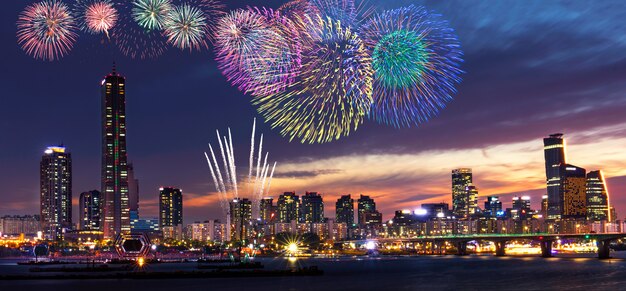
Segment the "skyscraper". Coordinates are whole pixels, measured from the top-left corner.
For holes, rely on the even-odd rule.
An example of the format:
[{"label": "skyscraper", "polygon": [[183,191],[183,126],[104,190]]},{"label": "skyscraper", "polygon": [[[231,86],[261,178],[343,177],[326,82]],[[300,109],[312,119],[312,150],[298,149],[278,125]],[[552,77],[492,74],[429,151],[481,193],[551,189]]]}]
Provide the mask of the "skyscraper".
[{"label": "skyscraper", "polygon": [[319,223],[324,222],[324,206],[322,197],[316,192],[307,192],[302,196],[301,215],[301,222],[308,223]]},{"label": "skyscraper", "polygon": [[461,168],[452,170],[452,195],[453,213],[460,217],[465,217],[469,215],[469,198],[468,194],[467,187],[472,185],[472,170],[468,168]]},{"label": "skyscraper", "polygon": [[524,196],[520,197],[516,196],[512,198],[512,209],[516,210],[517,217],[515,218],[526,219],[527,217],[531,211],[531,206],[530,197],[528,196]]},{"label": "skyscraper", "polygon": [[139,181],[135,176],[134,167],[132,163],[128,163],[128,180],[129,190],[128,194],[129,198],[129,216],[136,220],[139,216],[138,210],[139,206]]},{"label": "skyscraper", "polygon": [[159,228],[162,229],[165,227],[174,227],[183,225],[183,199],[182,192],[179,188],[165,187],[160,188],[159,211]]},{"label": "skyscraper", "polygon": [[543,218],[547,218],[548,204],[548,195],[542,195],[541,208],[541,214]]},{"label": "skyscraper", "polygon": [[72,228],[72,165],[71,154],[62,146],[50,146],[45,150],[40,163],[40,203],[41,225],[45,238],[55,240],[61,238],[63,230]]},{"label": "skyscraper", "polygon": [[361,194],[359,199],[357,200],[358,222],[359,226],[364,226],[366,222],[365,219],[365,213],[372,212],[376,212],[376,206],[375,202],[370,196],[364,195]]},{"label": "skyscraper", "polygon": [[565,148],[565,141],[563,138],[563,134],[557,133],[543,139],[544,145],[545,168],[548,197],[548,206],[547,213],[548,219],[560,219],[562,214],[563,194],[561,187],[561,166],[566,163]]},{"label": "skyscraper", "polygon": [[294,220],[298,220],[300,216],[300,201],[299,196],[296,195],[295,192],[284,192],[284,194],[280,195],[277,204],[278,209],[279,221],[283,223],[289,223]]},{"label": "skyscraper", "polygon": [[240,240],[248,237],[251,228],[249,224],[252,218],[252,203],[249,199],[245,198],[241,199],[239,198],[235,198],[229,203],[230,209],[230,213],[231,229],[232,239],[236,240]]},{"label": "skyscraper", "polygon": [[586,197],[587,215],[587,219],[591,221],[610,221],[609,198],[604,177],[602,172],[598,170],[599,171],[591,171],[587,174],[586,183]]},{"label": "skyscraper", "polygon": [[339,198],[336,203],[336,218],[335,222],[340,223],[346,223],[347,227],[352,227],[354,224],[354,200],[352,199],[350,194],[344,195]]},{"label": "skyscraper", "polygon": [[79,224],[80,230],[100,230],[101,214],[101,194],[98,190],[93,190],[88,192],[84,192],[80,194],[79,205]]},{"label": "skyscraper", "polygon": [[114,66],[112,72],[104,78],[101,84],[102,114],[102,169],[101,173],[102,193],[102,229],[105,239],[109,239],[120,233],[130,233],[130,214],[127,155],[126,148],[125,78],[117,73]]},{"label": "skyscraper", "polygon": [[561,185],[563,196],[562,208],[562,218],[572,218],[579,219],[586,218],[587,213],[586,208],[586,170],[569,164],[561,165]]}]

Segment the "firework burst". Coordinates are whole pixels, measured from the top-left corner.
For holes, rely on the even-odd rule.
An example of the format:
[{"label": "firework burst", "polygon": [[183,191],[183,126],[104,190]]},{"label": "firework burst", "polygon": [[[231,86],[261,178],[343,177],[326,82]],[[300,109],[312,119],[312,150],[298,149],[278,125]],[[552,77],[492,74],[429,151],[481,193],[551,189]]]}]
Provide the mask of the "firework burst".
[{"label": "firework burst", "polygon": [[111,37],[117,46],[123,54],[131,58],[150,59],[157,58],[165,52],[168,46],[165,39],[160,31],[147,29],[139,25],[134,19],[132,15],[132,11],[134,3],[124,0],[117,0],[116,7],[119,7],[119,17],[118,24],[112,30]]},{"label": "firework burst", "polygon": [[162,30],[163,28],[164,22],[168,14],[172,10],[172,6],[170,0],[134,0],[132,3],[132,15],[135,21],[142,27],[149,30]]},{"label": "firework burst", "polygon": [[207,41],[206,41],[208,34],[207,20],[204,14],[199,8],[185,4],[174,7],[168,14],[164,22],[164,33],[169,43],[181,49],[181,50],[188,49],[191,51],[194,47],[197,50],[208,47]]},{"label": "firework burst", "polygon": [[234,11],[219,20],[217,28],[215,45],[216,49],[216,58],[219,68],[231,83],[242,91],[255,96],[263,96],[282,91],[293,82],[300,65],[300,51],[297,39],[298,32],[288,19],[271,10],[250,8],[246,10],[241,9]]},{"label": "firework burst", "polygon": [[434,116],[449,102],[456,91],[455,87],[461,80],[459,76],[462,72],[459,67],[462,60],[460,45],[453,31],[439,15],[428,12],[424,7],[410,6],[403,8],[391,10],[375,15],[362,26],[362,36],[371,55],[374,72],[373,95],[374,101],[370,115],[375,121],[398,127],[408,127],[422,123]]},{"label": "firework burst", "polygon": [[49,0],[28,5],[20,15],[17,22],[17,33],[18,43],[26,53],[37,59],[47,60],[51,61],[62,57],[70,51],[77,38],[75,20],[72,16],[68,7],[60,1],[54,0]]},{"label": "firework burst", "polygon": [[370,107],[372,100],[371,96],[372,74],[371,61],[361,40],[354,31],[347,27],[342,26],[341,22],[318,16],[313,17],[307,16],[305,21],[309,27],[303,40],[302,68],[296,82],[284,92],[255,98],[253,103],[258,106],[258,111],[275,127],[280,128],[281,135],[307,143],[321,143],[333,141],[347,135],[361,124]]},{"label": "firework burst", "polygon": [[81,26],[82,30],[92,34],[104,33],[108,36],[110,30],[114,27],[118,20],[118,13],[113,4],[107,0],[78,0],[75,5],[76,17]]}]

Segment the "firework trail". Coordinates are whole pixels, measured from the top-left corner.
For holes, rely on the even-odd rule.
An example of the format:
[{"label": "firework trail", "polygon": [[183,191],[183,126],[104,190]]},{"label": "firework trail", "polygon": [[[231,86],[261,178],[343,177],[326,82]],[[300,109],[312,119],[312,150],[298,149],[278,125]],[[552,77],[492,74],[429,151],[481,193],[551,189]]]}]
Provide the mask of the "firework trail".
[{"label": "firework trail", "polygon": [[427,121],[445,107],[446,103],[452,100],[452,96],[456,91],[455,85],[460,83],[462,56],[459,42],[454,32],[440,16],[418,6],[409,6],[404,8],[389,10],[373,16],[362,27],[362,36],[371,55],[374,71],[373,96],[374,102],[369,116],[378,122],[398,127],[410,127]]},{"label": "firework trail", "polygon": [[[211,144],[209,144],[209,153],[205,152],[205,157],[207,161],[212,179],[220,200],[220,205],[227,218],[230,218],[229,202],[236,198],[250,198],[252,202],[253,217],[257,217],[259,213],[259,204],[262,197],[268,194],[276,163],[271,166],[268,162],[269,152],[263,152],[262,144],[263,135],[260,136],[259,146],[258,151],[254,146],[256,126],[256,120],[254,120],[252,132],[248,176],[244,180],[243,185],[239,185],[237,181],[237,173],[235,163],[235,156],[232,138],[229,127],[227,136],[221,136],[218,130],[216,133],[221,155],[221,165],[217,157]],[[257,163],[255,167],[253,162],[256,152]],[[261,164],[262,156],[265,158]]]},{"label": "firework trail", "polygon": [[304,21],[309,28],[306,36],[302,37],[303,46],[302,65],[297,81],[284,92],[254,98],[253,103],[258,106],[258,110],[272,126],[280,128],[280,133],[291,140],[296,139],[304,143],[321,143],[333,141],[357,129],[370,109],[372,101],[372,72],[371,61],[361,40],[354,31],[337,21],[317,15],[313,17],[307,15]]},{"label": "firework trail", "polygon": [[35,58],[50,61],[61,58],[71,50],[77,38],[75,20],[67,6],[61,2],[56,0],[47,0],[41,2],[35,3],[28,6],[20,14],[17,23],[17,33],[18,43],[27,54]]}]

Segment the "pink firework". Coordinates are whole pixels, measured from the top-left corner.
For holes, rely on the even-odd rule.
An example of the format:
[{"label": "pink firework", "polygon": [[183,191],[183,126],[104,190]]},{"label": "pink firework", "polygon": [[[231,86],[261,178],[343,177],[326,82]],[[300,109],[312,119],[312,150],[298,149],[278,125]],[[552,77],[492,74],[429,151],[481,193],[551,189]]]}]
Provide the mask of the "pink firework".
[{"label": "pink firework", "polygon": [[104,33],[108,35],[108,31],[113,27],[114,27],[118,19],[118,15],[117,11],[113,6],[113,4],[105,1],[100,1],[89,4],[86,8],[85,11],[84,19],[87,30],[92,33]]},{"label": "pink firework", "polygon": [[52,61],[61,58],[71,50],[77,38],[75,21],[66,5],[57,0],[47,0],[29,5],[25,9],[20,15],[17,22],[17,33],[18,43],[26,53],[37,59]]}]

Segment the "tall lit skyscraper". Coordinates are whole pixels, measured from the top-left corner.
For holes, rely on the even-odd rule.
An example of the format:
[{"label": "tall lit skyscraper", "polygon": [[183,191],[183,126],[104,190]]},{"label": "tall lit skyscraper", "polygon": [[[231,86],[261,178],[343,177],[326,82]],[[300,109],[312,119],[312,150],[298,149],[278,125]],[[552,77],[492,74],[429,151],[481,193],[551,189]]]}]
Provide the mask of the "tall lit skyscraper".
[{"label": "tall lit skyscraper", "polygon": [[591,221],[611,221],[610,217],[609,200],[608,192],[602,171],[592,171],[587,174],[586,183],[586,197],[587,215],[587,219]]},{"label": "tall lit skyscraper", "polygon": [[174,227],[183,225],[183,197],[182,192],[179,188],[165,187],[160,188],[159,211],[159,226],[161,230],[165,227]]},{"label": "tall lit skyscraper", "polygon": [[468,194],[467,187],[472,185],[472,170],[468,168],[461,168],[452,170],[452,191],[453,213],[460,217],[465,217],[469,215],[470,200]]},{"label": "tall lit skyscraper", "polygon": [[100,230],[101,214],[101,193],[96,190],[81,193],[79,201],[79,224],[80,230]]},{"label": "tall lit skyscraper", "polygon": [[129,162],[128,167],[128,180],[129,190],[128,194],[129,198],[129,214],[132,219],[138,219],[139,215],[138,211],[139,205],[139,182],[135,175],[133,164]]},{"label": "tall lit skyscraper", "polygon": [[40,163],[40,203],[41,225],[45,238],[53,240],[62,238],[63,229],[71,229],[72,225],[72,165],[71,154],[62,146],[51,146],[45,150]]},{"label": "tall lit skyscraper", "polygon": [[105,239],[114,238],[118,233],[130,233],[130,217],[128,171],[126,145],[126,117],[125,78],[117,73],[114,66],[113,71],[105,77],[101,84],[102,114],[102,186],[102,229]]},{"label": "tall lit skyscraper", "polygon": [[587,213],[586,208],[586,170],[582,168],[567,164],[561,166],[561,186],[563,195],[562,212],[562,218],[572,218],[579,219],[586,218]]},{"label": "tall lit skyscraper", "polygon": [[376,212],[376,204],[374,200],[370,196],[364,195],[361,194],[359,199],[357,200],[358,222],[359,226],[364,226],[366,223],[365,218],[365,214],[368,213],[372,213]]},{"label": "tall lit skyscraper", "polygon": [[477,213],[478,209],[478,191],[477,187],[473,185],[470,185],[466,187],[467,202],[467,209],[466,211],[467,215],[473,215]]},{"label": "tall lit skyscraper", "polygon": [[562,215],[563,195],[561,184],[561,166],[566,163],[565,148],[565,141],[563,138],[563,134],[557,133],[543,139],[544,145],[545,166],[548,198],[548,207],[547,211],[548,219],[560,219]]},{"label": "tall lit skyscraper", "polygon": [[301,217],[301,222],[308,223],[319,223],[324,222],[324,206],[322,197],[316,192],[307,192],[302,196]]},{"label": "tall lit skyscraper", "polygon": [[279,216],[279,221],[283,223],[289,223],[294,220],[298,220],[300,216],[300,201],[299,196],[296,195],[295,192],[284,192],[284,194],[280,195],[277,204]]},{"label": "tall lit skyscraper", "polygon": [[230,213],[231,229],[232,239],[236,240],[240,240],[249,236],[251,228],[249,224],[252,218],[252,203],[249,199],[245,198],[241,199],[240,198],[236,198],[230,202]]},{"label": "tall lit skyscraper", "polygon": [[335,222],[340,223],[346,223],[347,226],[350,227],[354,224],[354,200],[352,199],[350,194],[344,195],[339,198],[336,203],[336,218]]}]

